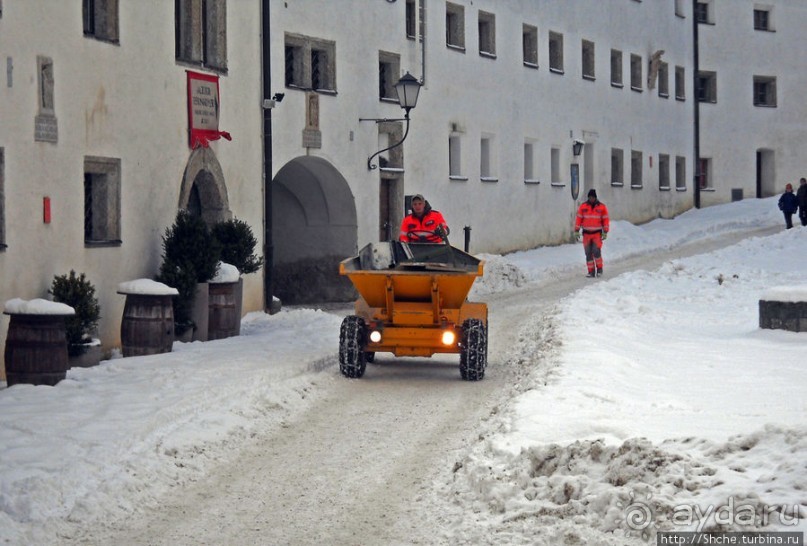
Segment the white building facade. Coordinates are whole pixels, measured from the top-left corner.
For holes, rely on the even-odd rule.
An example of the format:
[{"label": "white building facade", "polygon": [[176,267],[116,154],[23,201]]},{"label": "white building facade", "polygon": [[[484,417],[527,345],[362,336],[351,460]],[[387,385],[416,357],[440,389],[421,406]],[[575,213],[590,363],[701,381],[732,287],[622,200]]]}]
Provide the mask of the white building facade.
[{"label": "white building facade", "polygon": [[[46,298],[54,276],[82,272],[95,287],[102,314],[98,333],[106,350],[118,345],[125,297],[116,292],[119,282],[156,276],[161,262],[162,237],[180,208],[193,208],[209,221],[234,217],[246,221],[260,238],[263,230],[262,154],[260,108],[260,4],[219,0],[82,1],[3,0],[0,18],[0,56],[3,68],[0,87],[0,289],[0,300]],[[218,80],[218,127],[232,136],[192,148],[189,136],[189,71]],[[263,309],[261,274],[244,276],[245,310]],[[4,344],[9,320],[4,315],[0,321],[0,342]]]},{"label": "white building facade", "polygon": [[[244,312],[265,308],[265,284],[285,302],[349,299],[351,286],[337,275],[337,262],[370,242],[396,237],[409,195],[421,192],[449,222],[451,243],[461,248],[468,234],[471,253],[501,253],[570,241],[576,208],[594,188],[613,218],[638,222],[672,217],[692,207],[779,193],[785,183],[804,175],[803,163],[807,106],[800,93],[807,87],[804,57],[807,4],[800,0],[537,0],[87,0],[0,0],[0,185],[0,299],[45,297],[53,277],[75,269],[95,284],[103,312],[99,334],[106,348],[118,344],[124,297],[116,293],[117,283],[158,273],[162,236],[180,208],[192,208],[209,222],[234,216],[249,223],[268,255],[267,283],[261,274],[245,276]],[[196,147],[190,135],[188,74],[201,74],[218,84],[217,128],[231,135]],[[409,132],[393,86],[407,71],[422,83],[418,104],[409,113]],[[0,318],[0,342],[4,341],[9,319]],[[263,38],[269,39],[269,56],[262,58]],[[271,89],[262,89],[264,71],[268,71]],[[264,115],[271,119],[271,133],[263,128]]]}]

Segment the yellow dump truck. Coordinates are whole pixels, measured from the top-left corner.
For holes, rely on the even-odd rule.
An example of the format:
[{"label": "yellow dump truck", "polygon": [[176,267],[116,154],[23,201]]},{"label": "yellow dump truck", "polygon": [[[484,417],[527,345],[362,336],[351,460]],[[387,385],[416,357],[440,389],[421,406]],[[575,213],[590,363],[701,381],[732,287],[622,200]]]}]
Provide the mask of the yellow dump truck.
[{"label": "yellow dump truck", "polygon": [[397,356],[429,357],[437,353],[458,353],[460,357],[459,369],[462,379],[472,381],[483,379],[487,362],[487,304],[466,301],[475,278],[483,276],[483,261],[446,244],[411,244],[392,241],[368,244],[357,255],[340,262],[340,273],[350,279],[360,296],[355,303],[355,314],[346,317],[341,324],[339,354],[340,372],[348,378],[363,377],[367,362],[373,362],[376,352],[389,352]]}]

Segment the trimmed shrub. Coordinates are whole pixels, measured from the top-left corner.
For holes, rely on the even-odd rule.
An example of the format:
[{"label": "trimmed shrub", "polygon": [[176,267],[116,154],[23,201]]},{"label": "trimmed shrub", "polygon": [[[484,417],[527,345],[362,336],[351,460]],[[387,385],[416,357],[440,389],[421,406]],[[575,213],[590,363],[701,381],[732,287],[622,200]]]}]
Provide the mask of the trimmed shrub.
[{"label": "trimmed shrub", "polygon": [[78,356],[84,353],[86,349],[86,344],[92,340],[92,334],[97,327],[100,317],[100,307],[95,294],[95,288],[86,278],[83,272],[78,277],[73,269],[68,275],[55,276],[48,293],[52,295],[54,301],[66,304],[74,308],[76,314],[65,318],[65,322],[69,356]]},{"label": "trimmed shrub", "polygon": [[250,227],[246,222],[236,219],[226,220],[213,226],[212,232],[213,236],[221,245],[221,261],[235,266],[241,274],[247,274],[259,271],[263,263],[263,258],[256,256],[254,252],[257,242]]}]

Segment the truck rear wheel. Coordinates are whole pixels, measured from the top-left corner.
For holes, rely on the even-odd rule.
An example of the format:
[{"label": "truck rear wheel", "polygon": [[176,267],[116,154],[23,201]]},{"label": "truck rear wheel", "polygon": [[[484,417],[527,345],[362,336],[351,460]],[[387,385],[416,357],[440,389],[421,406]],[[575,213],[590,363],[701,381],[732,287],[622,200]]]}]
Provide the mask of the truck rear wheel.
[{"label": "truck rear wheel", "polygon": [[345,377],[352,378],[359,378],[363,376],[366,368],[366,354],[363,349],[366,332],[366,328],[365,321],[360,317],[353,315],[345,317],[341,325],[340,332],[339,361],[340,371]]},{"label": "truck rear wheel", "polygon": [[483,379],[487,362],[487,328],[483,321],[479,319],[468,319],[463,323],[462,330],[462,347],[460,355],[460,372],[463,380],[476,381]]}]

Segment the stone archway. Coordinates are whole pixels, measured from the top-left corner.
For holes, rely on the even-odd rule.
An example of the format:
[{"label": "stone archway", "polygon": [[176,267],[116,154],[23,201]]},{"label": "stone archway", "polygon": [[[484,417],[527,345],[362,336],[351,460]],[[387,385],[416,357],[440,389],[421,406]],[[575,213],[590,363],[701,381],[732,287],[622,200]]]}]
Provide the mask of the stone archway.
[{"label": "stone archway", "polygon": [[201,216],[207,225],[211,226],[218,222],[231,219],[232,215],[229,206],[227,189],[222,169],[212,149],[200,147],[193,151],[186,166],[182,181],[178,205],[179,209],[188,209],[191,213]]},{"label": "stone archway", "polygon": [[273,250],[273,292],[285,303],[309,303],[329,301],[349,301],[357,295],[349,280],[339,275],[338,264],[342,260],[357,253],[357,221],[355,199],[346,180],[333,165],[324,159],[305,155],[289,161],[277,173],[271,184],[272,198]]}]

